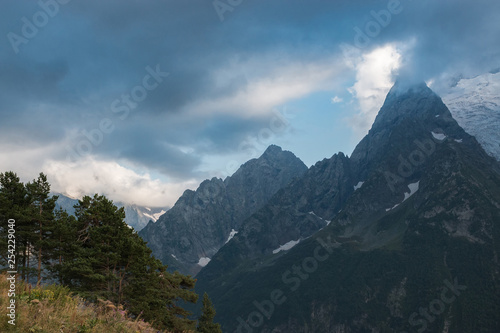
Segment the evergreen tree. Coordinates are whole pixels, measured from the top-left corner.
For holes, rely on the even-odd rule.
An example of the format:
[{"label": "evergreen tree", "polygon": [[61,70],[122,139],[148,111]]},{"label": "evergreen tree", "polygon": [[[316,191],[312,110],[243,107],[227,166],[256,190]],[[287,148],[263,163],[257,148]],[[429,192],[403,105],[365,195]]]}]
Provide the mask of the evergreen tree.
[{"label": "evergreen tree", "polygon": [[178,273],[170,274],[161,262],[152,256],[152,252],[134,230],[124,222],[125,214],[123,208],[118,209],[108,198],[96,194],[93,198],[86,196],[75,206],[76,224],[76,246],[67,251],[66,259],[62,260],[58,270],[61,280],[83,296],[92,299],[100,297],[125,305],[132,314],[141,315],[143,319],[153,322],[156,327],[176,332],[194,329],[196,323],[187,317],[192,314],[178,305],[180,301],[196,303],[198,296],[193,292],[195,281],[190,277]]},{"label": "evergreen tree", "polygon": [[67,275],[63,269],[66,268],[63,264],[67,262],[70,262],[75,259],[76,253],[78,248],[77,237],[77,222],[75,217],[69,214],[61,208],[54,212],[55,217],[54,222],[47,230],[47,236],[45,244],[46,249],[42,258],[44,264],[47,268],[58,281],[59,283],[67,285],[69,284],[62,277]]},{"label": "evergreen tree", "polygon": [[26,185],[26,190],[30,204],[28,213],[32,227],[37,235],[33,242],[33,247],[37,252],[37,285],[41,284],[42,276],[42,259],[44,246],[47,242],[47,233],[51,228],[54,221],[54,212],[55,204],[58,198],[57,196],[49,197],[50,191],[50,184],[48,183],[46,175],[40,172],[38,179],[34,180]]},{"label": "evergreen tree", "polygon": [[[33,228],[27,215],[29,204],[29,199],[24,185],[20,180],[16,173],[9,171],[4,173],[0,173],[0,234],[3,248],[7,250],[7,242],[8,220],[15,219],[15,228],[16,262],[17,268],[24,280],[28,279],[28,271],[29,265],[27,259],[29,255],[30,244],[34,238]],[[1,252],[2,265],[6,264],[6,251]]]},{"label": "evergreen tree", "polygon": [[204,293],[203,300],[202,314],[199,319],[198,322],[197,332],[204,333],[222,333],[221,329],[220,324],[212,322],[216,313],[215,309],[212,304],[211,300],[209,298],[207,293]]},{"label": "evergreen tree", "polygon": [[142,313],[141,317],[148,321],[154,323],[156,327],[174,332],[182,332],[194,330],[195,326],[195,321],[189,319],[190,313],[177,304],[181,302],[197,303],[198,296],[194,291],[195,280],[188,276],[185,276],[177,272],[173,273],[166,272],[166,267],[158,260],[151,255],[152,251],[147,247],[145,242],[135,233],[133,237],[135,245],[132,252],[137,259],[132,261],[129,268],[130,272],[130,277],[125,288],[125,303],[128,309],[133,313],[137,314]]},{"label": "evergreen tree", "polygon": [[[37,284],[42,281],[42,269],[46,268],[59,282],[70,287],[74,291],[91,300],[101,297],[126,306],[130,313],[148,321],[158,328],[174,332],[194,331],[196,325],[195,321],[188,318],[191,314],[178,304],[187,302],[196,303],[199,296],[194,292],[195,280],[177,272],[170,274],[161,262],[152,256],[152,252],[134,230],[124,222],[125,213],[123,208],[118,208],[104,196],[84,197],[75,206],[75,217],[62,210],[54,211],[56,196],[49,197],[50,185],[42,172],[38,178],[24,186],[14,172],[0,173],[0,242],[7,247],[7,219],[16,219],[16,243],[17,257],[22,263],[20,270],[22,278],[28,281],[30,265],[29,260],[31,247],[38,251]],[[215,312],[208,298],[204,302],[207,308],[200,320],[200,328],[207,332],[220,332],[220,327],[212,322]],[[7,257],[3,252],[0,258],[0,264],[5,266]]]},{"label": "evergreen tree", "polygon": [[60,272],[64,281],[72,288],[79,291],[83,296],[102,297],[115,301],[115,295],[116,285],[119,279],[117,272],[118,268],[123,267],[122,254],[127,237],[126,233],[128,228],[124,221],[125,214],[123,208],[118,209],[111,201],[104,197],[96,194],[93,198],[86,196],[75,205],[76,225],[76,242],[77,246],[68,253],[69,260],[62,263]]}]

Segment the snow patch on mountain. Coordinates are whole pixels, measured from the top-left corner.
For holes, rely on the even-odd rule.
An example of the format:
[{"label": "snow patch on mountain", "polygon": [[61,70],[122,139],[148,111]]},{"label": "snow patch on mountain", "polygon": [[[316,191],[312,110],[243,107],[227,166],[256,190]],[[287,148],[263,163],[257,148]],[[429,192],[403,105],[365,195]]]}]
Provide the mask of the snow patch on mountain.
[{"label": "snow patch on mountain", "polygon": [[410,191],[411,192],[405,192],[403,201],[399,204],[397,204],[391,208],[387,208],[386,211],[387,212],[392,210],[396,208],[401,204],[411,197],[413,195],[419,190],[419,185],[420,181],[417,181],[419,182],[409,184],[408,187]]},{"label": "snow patch on mountain", "polygon": [[454,118],[462,128],[477,139],[488,154],[500,161],[500,73],[488,73],[473,78],[461,79],[455,86],[450,88],[445,93],[441,92],[442,100],[448,107]]},{"label": "snow patch on mountain", "polygon": [[207,257],[203,257],[201,258],[200,258],[198,263],[197,264],[202,267],[205,267],[211,260],[211,259]]},{"label": "snow patch on mountain", "polygon": [[281,251],[285,251],[289,250],[299,243],[300,241],[300,239],[296,240],[297,241],[292,240],[282,245],[278,248],[272,251],[273,254],[279,253]]},{"label": "snow patch on mountain", "polygon": [[314,211],[310,211],[309,214],[312,215],[313,215],[318,218],[324,221],[324,223],[325,221],[328,226],[331,221],[332,220],[326,220],[314,213]]},{"label": "snow patch on mountain", "polygon": [[355,186],[354,187],[354,191],[355,191],[360,188],[361,188],[364,183],[363,181],[359,181],[357,185]]},{"label": "snow patch on mountain", "polygon": [[410,190],[410,192],[408,193],[405,192],[404,194],[405,196],[403,202],[405,201],[418,191],[419,187],[420,180],[419,182],[409,184],[408,187]]},{"label": "snow patch on mountain", "polygon": [[[165,210],[161,210],[160,212],[154,214],[150,214],[143,212],[141,213],[145,216],[149,218],[154,222],[156,222],[160,217],[162,215],[166,212]],[[152,210],[148,208],[147,208],[150,212]]]},{"label": "snow patch on mountain", "polygon": [[230,233],[228,238],[225,243],[226,244],[239,232],[237,231],[233,229],[232,229]]},{"label": "snow patch on mountain", "polygon": [[387,208],[386,211],[387,212],[394,209],[400,205],[398,204],[397,204],[391,208]]},{"label": "snow patch on mountain", "polygon": [[442,140],[446,139],[446,135],[445,135],[441,133],[439,133],[431,132],[433,137],[438,140],[440,141],[444,141]]}]

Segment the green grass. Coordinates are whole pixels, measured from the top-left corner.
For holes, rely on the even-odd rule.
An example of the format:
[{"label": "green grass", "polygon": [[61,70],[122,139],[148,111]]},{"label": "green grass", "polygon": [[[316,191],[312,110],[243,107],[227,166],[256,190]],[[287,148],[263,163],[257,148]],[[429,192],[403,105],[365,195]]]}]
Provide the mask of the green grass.
[{"label": "green grass", "polygon": [[0,274],[0,332],[55,333],[53,332],[76,333],[85,333],[89,332],[98,333],[134,333],[138,332],[155,333],[159,331],[139,318],[133,319],[129,318],[126,310],[121,307],[117,307],[109,301],[101,300],[95,304],[86,302],[81,298],[71,293],[68,288],[58,285],[51,285],[39,287],[34,287],[20,281],[16,281],[16,317],[15,326],[8,323],[7,308],[9,301],[8,295],[9,283],[5,274]]}]

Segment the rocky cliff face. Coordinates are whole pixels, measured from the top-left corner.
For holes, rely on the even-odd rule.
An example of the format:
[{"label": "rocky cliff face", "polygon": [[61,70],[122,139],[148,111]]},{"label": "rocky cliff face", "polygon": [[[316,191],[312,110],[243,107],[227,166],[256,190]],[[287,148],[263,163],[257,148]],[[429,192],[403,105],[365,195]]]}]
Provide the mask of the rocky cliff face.
[{"label": "rocky cliff face", "polygon": [[340,154],[318,163],[297,180],[281,190],[262,208],[242,223],[239,233],[218,252],[213,259],[198,275],[198,291],[209,293],[218,311],[218,319],[226,332],[373,332],[445,331],[475,332],[479,326],[486,331],[500,331],[498,304],[500,300],[500,265],[498,259],[500,248],[500,170],[498,162],[486,154],[475,138],[464,131],[453,118],[441,99],[424,84],[407,86],[399,81],[390,92],[369,133],[358,145],[350,158]]},{"label": "rocky cliff face", "polygon": [[327,226],[340,210],[348,197],[354,190],[355,185],[350,170],[350,163],[348,158],[342,153],[319,162],[310,168],[302,177],[295,180],[279,192],[262,208],[245,220],[240,228],[240,232],[216,255],[209,269],[204,271],[200,278],[210,280],[217,278],[223,278],[227,271],[233,269],[244,262],[287,250],[306,239],[319,230]]},{"label": "rocky cliff face", "polygon": [[260,158],[251,160],[243,165],[231,176],[224,180],[215,178],[202,182],[196,191],[186,190],[174,206],[155,223],[151,223],[139,233],[148,244],[156,257],[160,259],[173,270],[177,269],[183,273],[196,274],[230,238],[240,231],[241,223],[253,213],[259,209],[279,190],[286,185],[293,179],[302,175],[308,168],[294,155],[276,146],[270,146]]}]

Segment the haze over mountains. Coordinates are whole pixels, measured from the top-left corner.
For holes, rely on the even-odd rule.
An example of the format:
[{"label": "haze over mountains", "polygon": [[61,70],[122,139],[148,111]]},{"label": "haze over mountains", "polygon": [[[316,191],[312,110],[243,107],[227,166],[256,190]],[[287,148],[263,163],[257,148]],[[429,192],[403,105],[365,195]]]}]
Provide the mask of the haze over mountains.
[{"label": "haze over mountains", "polygon": [[218,311],[217,319],[225,332],[384,332],[421,330],[475,332],[478,327],[490,331],[500,331],[500,266],[497,258],[500,248],[500,164],[486,153],[476,139],[460,127],[440,98],[423,83],[410,86],[397,82],[388,95],[370,131],[358,145],[350,157],[340,153],[317,163],[307,170],[295,156],[274,146],[270,147],[263,156],[244,165],[231,177],[225,180],[215,179],[203,182],[196,192],[186,191],[173,208],[155,224],[151,223],[140,233],[163,261],[184,272],[196,273],[201,266],[205,266],[197,275],[197,292],[209,292]]}]

